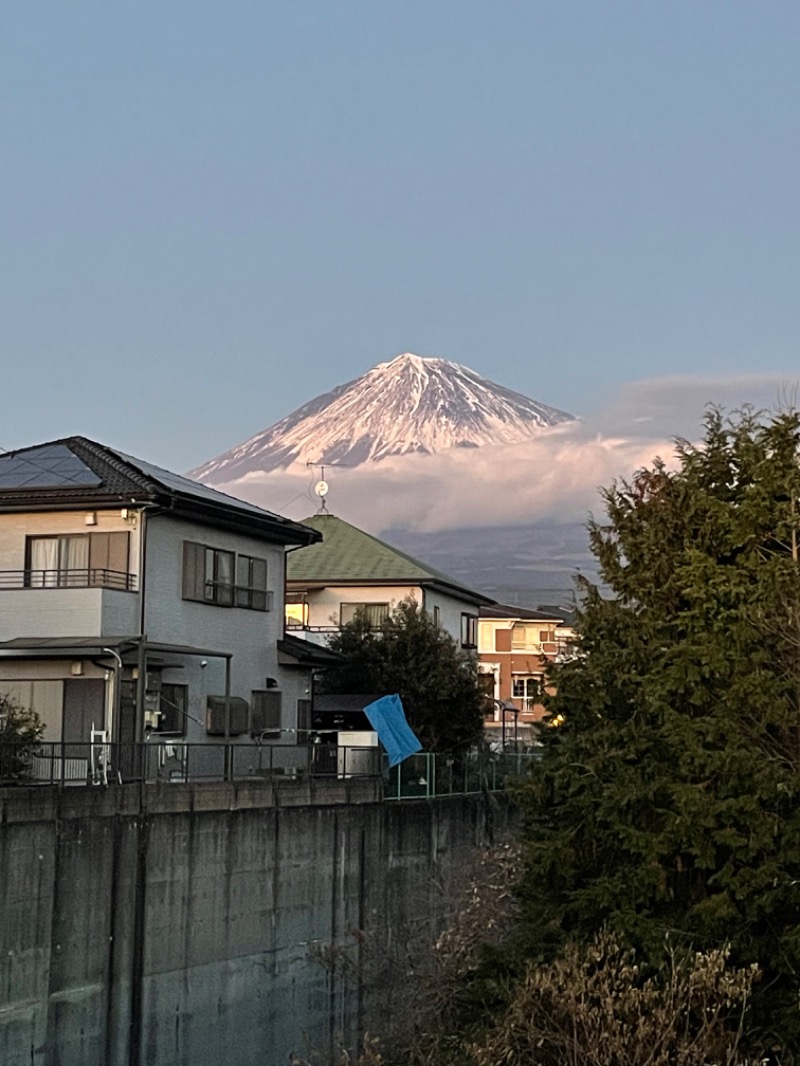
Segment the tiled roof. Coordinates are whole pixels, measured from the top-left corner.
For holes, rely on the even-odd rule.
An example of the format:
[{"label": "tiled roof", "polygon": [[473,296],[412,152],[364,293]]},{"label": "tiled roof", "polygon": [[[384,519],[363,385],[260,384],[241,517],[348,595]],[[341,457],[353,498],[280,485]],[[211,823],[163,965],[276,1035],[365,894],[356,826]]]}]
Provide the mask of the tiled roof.
[{"label": "tiled roof", "polygon": [[271,536],[286,543],[309,544],[318,538],[314,532],[281,516],[84,437],[74,436],[0,455],[0,511],[12,512],[33,509],[75,508],[106,505],[129,506],[152,503],[212,524],[232,525]]},{"label": "tiled roof", "polygon": [[534,610],[508,605],[495,604],[481,608],[479,614],[481,619],[511,620],[516,619],[526,621],[563,621],[567,612],[556,611],[552,613],[539,610]]},{"label": "tiled roof", "polygon": [[287,559],[287,581],[314,584],[360,584],[437,585],[459,594],[477,604],[493,602],[489,598],[445,574],[429,566],[331,514],[319,514],[303,520],[303,524],[322,533],[323,541],[291,553]]}]

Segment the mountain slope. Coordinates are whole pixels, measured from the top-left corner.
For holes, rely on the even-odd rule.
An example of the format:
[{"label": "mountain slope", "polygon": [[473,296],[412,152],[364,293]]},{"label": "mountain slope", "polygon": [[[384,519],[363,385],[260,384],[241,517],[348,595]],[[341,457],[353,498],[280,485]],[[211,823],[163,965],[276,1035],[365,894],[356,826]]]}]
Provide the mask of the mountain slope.
[{"label": "mountain slope", "polygon": [[295,463],[339,463],[350,466],[408,453],[435,453],[454,447],[474,447],[525,440],[558,423],[574,420],[572,416],[496,384],[457,363],[405,353],[368,371],[363,376],[316,397],[274,425],[227,452],[192,471],[190,476],[214,483],[227,483],[253,471],[268,471]]}]

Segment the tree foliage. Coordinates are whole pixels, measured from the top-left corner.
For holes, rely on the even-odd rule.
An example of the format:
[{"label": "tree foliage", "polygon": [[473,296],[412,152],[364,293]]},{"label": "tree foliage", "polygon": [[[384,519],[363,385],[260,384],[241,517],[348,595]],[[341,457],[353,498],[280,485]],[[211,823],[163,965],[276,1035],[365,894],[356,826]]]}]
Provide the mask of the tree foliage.
[{"label": "tree foliage", "polygon": [[320,679],[320,690],[327,693],[371,694],[380,695],[399,693],[409,723],[427,751],[445,752],[466,750],[480,741],[483,725],[482,697],[478,687],[476,659],[461,650],[447,632],[434,623],[433,619],[412,600],[401,601],[376,630],[363,612],[357,612],[355,618],[330,639],[329,646],[343,657],[342,665],[328,671]]},{"label": "tree foliage", "polygon": [[660,461],[604,492],[607,521],[590,523],[591,543],[611,598],[588,585],[579,623],[578,655],[551,671],[557,691],[548,708],[563,724],[546,732],[543,760],[525,797],[527,864],[522,891],[529,951],[551,953],[567,938],[589,939],[605,923],[656,956],[666,937],[706,951],[730,942],[736,964],[758,963],[764,973],[759,1010],[796,1050],[800,1045],[797,1005],[800,982],[800,580],[798,564],[800,473],[798,462],[799,414],[787,411],[764,420],[747,411],[730,420],[715,410],[707,415],[705,439],[698,447],[679,441],[674,470]]},{"label": "tree foliage", "polygon": [[38,748],[43,729],[40,719],[35,712],[21,707],[7,695],[0,694],[0,781],[22,782],[29,774],[32,756]]}]

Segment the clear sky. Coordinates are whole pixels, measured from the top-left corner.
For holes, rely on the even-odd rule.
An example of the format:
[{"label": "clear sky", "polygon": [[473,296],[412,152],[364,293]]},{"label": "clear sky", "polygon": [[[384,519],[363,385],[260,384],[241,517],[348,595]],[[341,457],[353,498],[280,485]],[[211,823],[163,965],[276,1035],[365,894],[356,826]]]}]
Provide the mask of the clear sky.
[{"label": "clear sky", "polygon": [[5,0],[0,7],[0,335],[4,373],[1,447],[10,448],[80,432],[178,470],[197,465],[280,418],[303,401],[405,350],[452,359],[545,402],[584,415],[613,406],[627,382],[702,375],[710,400],[714,381],[749,373],[799,376],[800,277],[799,3],[779,0],[671,0],[667,3],[613,0],[216,0]]}]

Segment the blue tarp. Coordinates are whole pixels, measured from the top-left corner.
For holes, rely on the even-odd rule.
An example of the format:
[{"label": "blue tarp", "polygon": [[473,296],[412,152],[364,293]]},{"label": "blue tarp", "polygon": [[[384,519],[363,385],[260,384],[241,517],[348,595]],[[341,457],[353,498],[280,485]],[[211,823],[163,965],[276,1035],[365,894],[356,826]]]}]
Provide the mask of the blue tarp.
[{"label": "blue tarp", "polygon": [[409,756],[422,750],[422,745],[407,723],[400,696],[395,694],[383,697],[365,706],[363,710],[388,754],[390,767],[395,766]]}]

